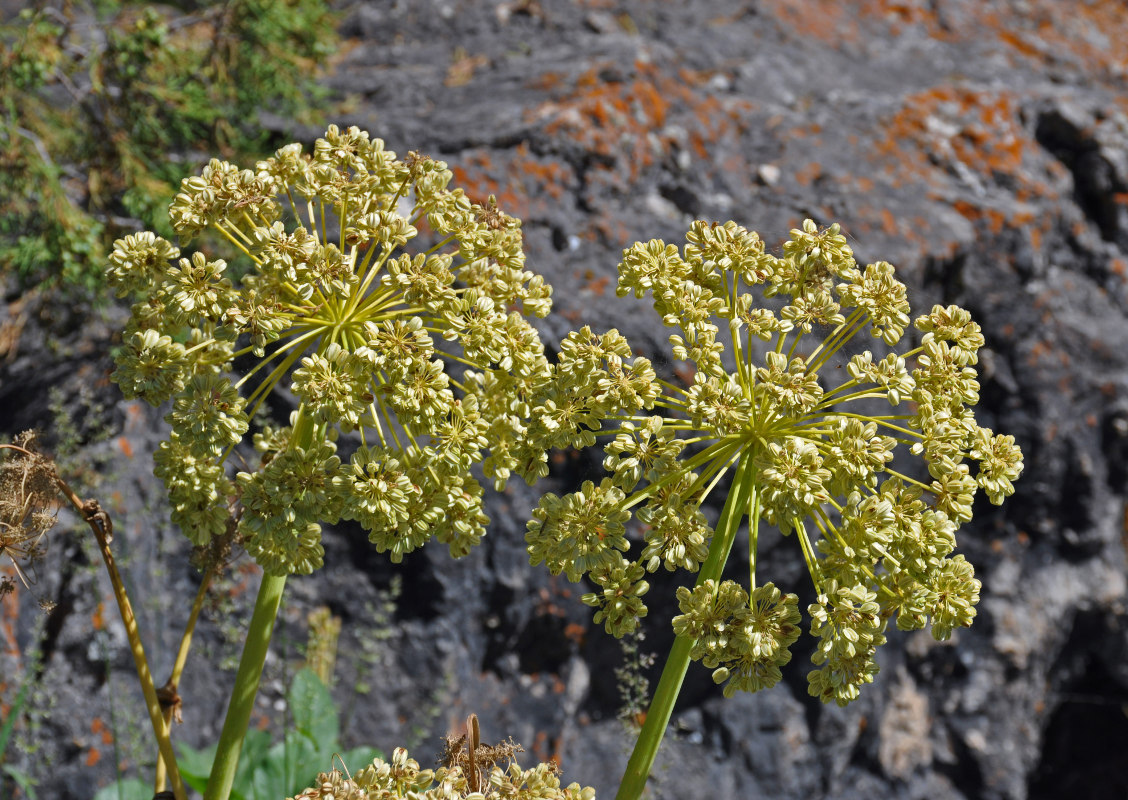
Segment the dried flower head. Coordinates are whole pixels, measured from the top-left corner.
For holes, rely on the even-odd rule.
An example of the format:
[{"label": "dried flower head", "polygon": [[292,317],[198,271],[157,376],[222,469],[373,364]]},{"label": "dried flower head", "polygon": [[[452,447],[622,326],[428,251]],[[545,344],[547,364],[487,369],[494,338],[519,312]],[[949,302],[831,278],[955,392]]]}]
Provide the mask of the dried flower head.
[{"label": "dried flower head", "polygon": [[[349,518],[364,526],[376,547],[398,559],[434,536],[463,556],[484,534],[481,487],[469,470],[486,459],[485,473],[501,487],[513,466],[512,452],[524,436],[525,398],[550,375],[542,344],[528,317],[548,314],[551,288],[525,268],[520,222],[489,204],[472,203],[462,190],[447,188],[452,176],[444,163],[413,153],[403,161],[362,130],[331,127],[309,155],[294,143],[249,170],[216,159],[184,182],[169,211],[182,246],[206,230],[226,240],[242,264],[235,279],[226,261],[196,252],[182,259],[177,247],[147,232],[117,242],[106,276],[119,295],[137,295],[113,378],[125,395],[157,404],[172,400],[171,434],[157,455],[157,473],[167,485],[175,520],[194,543],[203,545],[226,531],[226,521],[234,512],[247,549],[270,574],[313,571],[323,560],[319,525]],[[285,386],[301,404],[288,427],[254,436],[263,465],[231,477],[225,462],[249,431],[249,421],[271,393]],[[361,446],[344,462],[336,453],[337,434],[354,432]]]},{"label": "dried flower head", "polygon": [[[1014,439],[978,426],[972,408],[980,397],[974,366],[984,337],[966,310],[937,306],[915,321],[920,343],[881,355],[855,344],[857,334],[869,332],[879,350],[897,347],[910,323],[906,290],[886,261],[860,267],[837,224],[821,230],[810,219],[783,244],[781,257],[768,253],[758,235],[735,224],[693,223],[682,249],[656,240],[624,250],[617,293],[649,297],[671,334],[672,355],[693,375],[687,387],[657,378],[648,360],[636,357],[617,330],[598,335],[585,328],[562,341],[553,379],[531,398],[532,416],[518,459],[530,480],[546,470],[546,448],[591,445],[602,435],[608,477],[562,498],[546,494],[527,526],[530,559],[574,581],[586,575],[599,589],[583,597],[611,633],[624,635],[644,613],[645,573],[659,569],[708,570],[695,589],[681,588],[675,630],[695,641],[691,656],[711,668],[727,694],[774,685],[798,633],[797,596],[755,582],[758,530],[761,519],[796,539],[819,596],[808,609],[812,634],[820,640],[809,679],[811,694],[844,704],[877,672],[873,657],[891,617],[905,630],[931,625],[937,639],[972,621],[980,587],[968,562],[954,553],[956,528],[971,518],[974,495],[982,488],[996,505],[1013,492],[1023,459]],[[719,578],[742,515],[750,519],[749,588]],[[716,535],[700,511],[701,504],[734,468],[736,475]],[[644,524],[642,548],[630,544],[630,515]],[[922,456],[922,468],[912,468],[910,455]]]},{"label": "dried flower head", "polygon": [[[577,782],[562,787],[555,762],[541,763],[527,771],[511,761],[506,768],[490,762],[479,788],[472,789],[462,766],[443,766],[434,770],[424,769],[402,748],[396,748],[390,761],[377,758],[370,765],[348,777],[336,770],[320,774],[314,784],[290,800],[374,800],[388,798],[408,797],[420,800],[505,800],[523,798],[542,800],[595,800],[595,791],[590,787],[581,787]],[[504,758],[508,761],[513,752],[500,745],[505,752]]]},{"label": "dried flower head", "polygon": [[[30,430],[18,435],[10,445],[2,445],[0,465],[0,557],[6,558],[25,587],[32,584],[27,575],[46,554],[46,534],[56,523],[58,488],[54,461],[35,450],[36,434]],[[16,588],[11,578],[4,576],[0,581],[0,597]]]}]

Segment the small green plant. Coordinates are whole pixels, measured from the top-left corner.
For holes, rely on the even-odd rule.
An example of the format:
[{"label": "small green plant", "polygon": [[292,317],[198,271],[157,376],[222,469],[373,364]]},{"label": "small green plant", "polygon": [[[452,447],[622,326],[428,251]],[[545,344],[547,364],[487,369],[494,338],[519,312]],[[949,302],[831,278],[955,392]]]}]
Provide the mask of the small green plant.
[{"label": "small green plant", "polygon": [[620,705],[617,715],[631,732],[636,734],[644,719],[650,695],[650,682],[644,673],[656,663],[657,656],[654,652],[642,652],[642,645],[646,637],[642,628],[638,627],[620,638],[622,658],[621,664],[615,668],[614,673],[620,697]]},{"label": "small green plant", "polygon": [[[6,713],[0,725],[0,789],[4,789],[12,785],[19,787],[30,800],[35,800],[34,779],[10,762],[9,748],[14,742],[13,737],[17,724],[29,703],[35,680],[35,670],[40,667],[38,652],[32,652],[31,657],[33,663],[30,669],[25,670],[19,681],[15,698],[7,708]],[[10,592],[14,586],[10,584],[0,584],[0,595]]]},{"label": "small green plant", "polygon": [[378,676],[388,665],[396,643],[403,634],[396,626],[395,615],[402,593],[402,575],[396,574],[391,577],[387,588],[378,590],[375,601],[366,602],[364,607],[365,635],[361,637],[355,652],[357,680],[353,687],[355,693],[368,696],[377,688],[368,676]]},{"label": "small green plant", "polygon": [[215,152],[259,154],[267,142],[259,126],[231,120],[254,120],[262,107],[299,119],[309,114],[312,102],[324,97],[313,78],[335,45],[334,17],[324,0],[212,0],[195,4],[191,14],[173,14],[167,6],[126,2],[51,2],[40,0],[0,30],[0,262],[28,283],[62,288],[92,298],[101,298],[103,256],[114,236],[139,225],[168,229],[162,215],[191,162],[167,157],[168,153]]},{"label": "small green plant", "polygon": [[[287,696],[287,707],[293,724],[285,733],[282,740],[273,742],[269,732],[250,730],[244,742],[244,751],[230,797],[234,800],[272,800],[294,794],[311,781],[318,765],[332,762],[337,756],[347,764],[366,764],[380,754],[370,748],[361,747],[346,751],[340,745],[339,711],[326,686],[312,669],[306,668],[295,674]],[[182,745],[180,760],[186,783],[201,792],[205,791],[217,747],[197,751]]]}]

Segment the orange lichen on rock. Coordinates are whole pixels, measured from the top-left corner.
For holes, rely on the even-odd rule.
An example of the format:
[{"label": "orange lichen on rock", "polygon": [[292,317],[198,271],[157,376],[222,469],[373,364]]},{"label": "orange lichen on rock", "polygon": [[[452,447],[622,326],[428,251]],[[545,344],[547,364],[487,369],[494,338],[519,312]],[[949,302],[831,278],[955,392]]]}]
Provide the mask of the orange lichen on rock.
[{"label": "orange lichen on rock", "polygon": [[882,228],[885,233],[890,236],[896,236],[898,232],[898,226],[896,217],[891,210],[887,208],[882,208],[880,213],[882,224]]},{"label": "orange lichen on rock", "polygon": [[1120,80],[1128,59],[1128,19],[1121,0],[1091,0],[1081,3],[1066,3],[1059,0],[1033,0],[1017,5],[1003,0],[979,0],[973,3],[940,6],[927,0],[856,0],[850,4],[831,0],[763,0],[761,13],[784,24],[796,36],[841,48],[855,46],[865,41],[887,41],[915,28],[930,39],[955,44],[994,44],[994,51],[1008,56],[1012,62],[1060,65],[1065,62],[1090,75]]},{"label": "orange lichen on rock", "polygon": [[100,717],[94,717],[91,721],[91,732],[99,736],[101,742],[106,745],[112,744],[114,740],[114,736],[112,730],[104,722]]},{"label": "orange lichen on rock", "polygon": [[834,0],[809,0],[805,2],[793,2],[789,0],[764,0],[762,13],[773,19],[779,20],[792,29],[796,34],[831,44],[855,43],[859,40],[860,32],[856,10]]},{"label": "orange lichen on rock", "polygon": [[1024,14],[998,15],[997,25],[979,27],[994,30],[1000,41],[1008,45],[1016,55],[1040,62],[1073,61],[1087,73],[1098,75],[1111,73],[1115,76],[1122,73],[1124,64],[1128,61],[1128,18],[1125,14],[1123,3],[1118,0],[1092,0],[1082,3],[1065,3],[1043,0],[1030,4]]},{"label": "orange lichen on rock", "polygon": [[872,157],[884,166],[887,173],[919,178],[935,184],[937,164],[956,170],[964,168],[984,177],[1009,177],[1027,183],[1023,167],[1027,151],[1034,148],[1033,139],[1024,131],[1018,118],[1019,106],[1016,98],[1007,91],[941,85],[908,96],[900,109],[881,124],[882,135],[872,143]]},{"label": "orange lichen on rock", "polygon": [[811,162],[798,170],[794,176],[796,182],[802,186],[810,186],[822,176],[823,172],[822,166],[816,162]]},{"label": "orange lichen on rock", "polygon": [[521,219],[528,219],[546,216],[552,204],[558,202],[567,190],[577,184],[574,169],[562,161],[533,154],[525,142],[509,151],[473,150],[460,155],[457,163],[451,166],[455,181],[468,189],[469,196],[474,202],[484,203],[490,195],[495,196],[502,211]]},{"label": "orange lichen on rock", "polygon": [[[631,76],[621,79],[604,77],[611,64],[593,66],[578,77],[571,91],[529,110],[525,121],[544,126],[544,132],[555,138],[576,143],[608,164],[622,165],[627,181],[634,182],[645,169],[654,165],[678,148],[684,148],[700,159],[708,156],[709,144],[737,127],[742,112],[752,107],[747,101],[725,105],[702,89],[712,74],[685,69],[670,73],[651,63],[635,61]],[[531,85],[549,90],[563,82],[552,75],[541,75]],[[679,120],[681,132],[668,125],[673,109],[684,110],[688,118]]]},{"label": "orange lichen on rock", "polygon": [[103,601],[99,601],[96,605],[93,613],[91,617],[91,623],[93,630],[102,630],[105,626],[105,617],[104,613],[105,609]]},{"label": "orange lichen on rock", "polygon": [[1053,352],[1053,348],[1051,344],[1044,340],[1039,340],[1033,344],[1029,351],[1027,358],[1028,365],[1032,367],[1036,366]]},{"label": "orange lichen on rock", "polygon": [[[847,3],[836,0],[762,0],[763,14],[782,21],[796,36],[839,47],[856,45],[880,37],[887,39],[903,35],[910,29],[917,28],[931,38],[943,41],[957,40],[965,33],[964,27],[952,22],[950,13],[944,14],[943,19],[936,3],[925,0],[857,0]],[[1001,16],[990,10],[989,0],[974,3],[974,13],[967,13],[978,22]]]},{"label": "orange lichen on rock", "polygon": [[[981,188],[997,184],[1023,204],[1053,195],[1051,185],[1037,176],[1046,176],[1047,166],[1054,164],[1021,123],[1019,101],[1011,92],[964,87],[938,86],[907,96],[900,109],[881,122],[881,134],[868,147],[868,160],[876,167],[875,172],[895,187],[909,187],[920,183],[932,188],[936,198],[950,197],[952,183],[978,182]],[[1035,224],[1039,229],[1030,239],[1037,249],[1048,226],[1027,210],[1013,210],[988,198],[948,200],[958,213],[995,235],[1006,229]]]},{"label": "orange lichen on rock", "polygon": [[585,638],[586,630],[583,626],[576,623],[570,623],[565,626],[564,633],[564,637],[577,644],[582,644]]}]

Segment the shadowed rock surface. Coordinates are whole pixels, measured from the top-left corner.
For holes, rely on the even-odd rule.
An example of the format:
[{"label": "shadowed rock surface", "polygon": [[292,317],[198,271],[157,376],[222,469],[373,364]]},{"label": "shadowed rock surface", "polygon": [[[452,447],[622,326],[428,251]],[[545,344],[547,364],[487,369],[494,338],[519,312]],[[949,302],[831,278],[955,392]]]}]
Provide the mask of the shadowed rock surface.
[{"label": "shadowed rock surface", "polygon": [[[1128,748],[1128,648],[1125,483],[1128,471],[1128,21],[1119,2],[965,1],[753,2],[419,2],[354,4],[341,27],[347,44],[327,82],[356,101],[351,115],[324,121],[360,125],[400,154],[416,149],[446,160],[474,200],[495,194],[502,209],[523,219],[529,264],[554,284],[555,314],[541,329],[550,344],[574,325],[621,329],[643,356],[664,352],[666,333],[648,307],[613,296],[620,250],[636,240],[680,241],[691,219],[737,220],[776,246],[805,218],[844,224],[859,261],[891,260],[909,285],[914,314],[939,303],[966,306],[983,327],[981,424],[1016,436],[1027,458],[1017,494],[999,510],[984,501],[958,540],[984,585],[977,624],[940,644],[926,633],[891,633],[877,681],[849,708],[825,707],[805,692],[810,644],[801,639],[780,687],[725,701],[703,668],[693,665],[651,781],[652,798],[884,798],[1124,798],[1128,784],[1121,757]],[[343,526],[326,532],[326,568],[290,582],[254,724],[281,728],[280,701],[306,639],[306,613],[323,602],[343,619],[334,693],[344,711],[346,745],[406,746],[426,765],[440,752],[438,737],[476,711],[487,741],[511,736],[539,758],[557,757],[565,774],[612,798],[632,741],[616,717],[618,647],[579,601],[583,588],[528,566],[523,525],[539,491],[563,491],[599,470],[595,456],[560,454],[537,494],[518,481],[490,500],[491,528],[483,547],[458,563],[437,545],[409,555],[398,568],[371,550],[362,532]],[[123,309],[92,315],[9,293],[0,312],[0,430],[9,434],[38,425],[57,449],[78,442],[69,462],[110,510],[156,676],[166,676],[199,577],[187,564],[188,544],[170,525],[149,457],[164,433],[163,410],[123,401],[107,377]],[[57,535],[33,593],[57,604],[43,616],[28,592],[4,601],[0,630],[0,699],[8,709],[26,670],[37,670],[13,762],[38,779],[40,798],[88,798],[120,769],[147,777],[153,753],[123,631],[92,545],[74,523],[75,535]],[[196,744],[215,740],[257,582],[257,569],[243,561],[226,580],[200,628],[182,688],[185,723],[174,734]],[[791,541],[766,542],[762,573],[808,602],[810,581]],[[645,650],[667,651],[674,583],[655,575]],[[281,142],[320,135],[263,114]],[[393,613],[381,613],[394,575],[403,577]],[[42,629],[40,668],[31,650]]]}]

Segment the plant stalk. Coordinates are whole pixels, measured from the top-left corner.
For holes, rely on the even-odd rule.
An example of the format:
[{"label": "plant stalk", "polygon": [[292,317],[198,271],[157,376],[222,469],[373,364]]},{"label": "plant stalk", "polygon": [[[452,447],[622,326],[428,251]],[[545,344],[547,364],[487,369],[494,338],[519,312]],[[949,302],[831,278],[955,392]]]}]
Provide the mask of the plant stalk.
[{"label": "plant stalk", "polygon": [[[234,686],[203,800],[228,800],[232,789],[244,738],[249,725],[277,615],[283,595],[287,576],[274,576],[263,574],[255,607],[249,626]],[[315,430],[312,421],[300,406],[291,443],[303,447],[309,447]]]},{"label": "plant stalk", "polygon": [[[171,723],[174,717],[180,722],[178,687],[180,678],[185,667],[195,628],[212,579],[217,574],[217,567],[213,565],[204,573],[185,628],[170,677],[160,691],[165,693],[165,699],[175,698],[175,705],[166,703],[163,708],[163,716],[167,726],[171,729]],[[163,759],[158,757],[155,782],[156,794],[164,790],[166,768]]]},{"label": "plant stalk", "polygon": [[[637,741],[624,773],[615,800],[636,800],[641,796],[668,724],[690,662],[690,653],[696,641],[679,635],[672,646]],[[708,580],[719,581],[731,550],[743,513],[750,507],[755,485],[752,454],[747,452],[741,456],[733,483],[718,521],[707,559],[702,565],[697,582],[697,586]]]},{"label": "plant stalk", "polygon": [[114,591],[115,597],[127,636],[161,758],[167,769],[176,800],[187,800],[187,795],[177,764],[170,737],[169,727],[166,722],[141,640],[138,625],[109,544],[112,538],[112,524],[109,517],[95,500],[82,501],[65,481],[56,474],[55,480],[62,493],[86,521],[94,534]]},{"label": "plant stalk", "polygon": [[248,728],[278,610],[280,606],[287,576],[272,576],[264,574],[260,586],[235,682],[206,790],[203,800],[228,800],[232,788],[244,737]]}]

